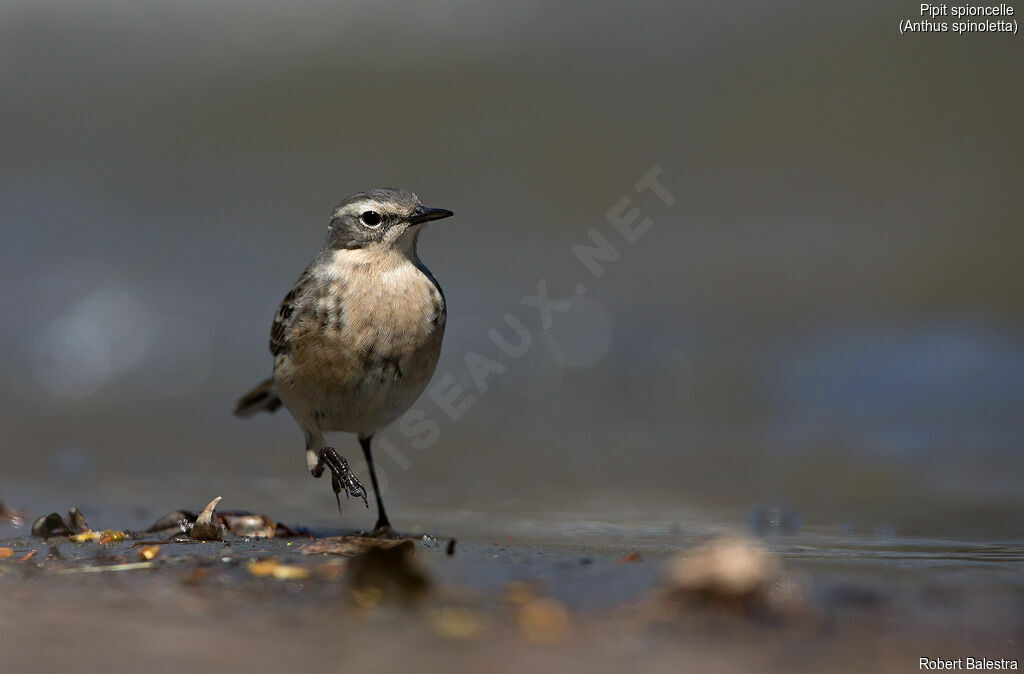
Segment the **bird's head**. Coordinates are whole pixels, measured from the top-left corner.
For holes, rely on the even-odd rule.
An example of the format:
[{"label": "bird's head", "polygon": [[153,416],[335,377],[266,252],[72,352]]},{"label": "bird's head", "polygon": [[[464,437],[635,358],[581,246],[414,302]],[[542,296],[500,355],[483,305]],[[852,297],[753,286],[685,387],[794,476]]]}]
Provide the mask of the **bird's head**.
[{"label": "bird's head", "polygon": [[351,196],[334,209],[328,229],[327,246],[332,249],[374,249],[381,253],[393,250],[399,251],[411,256],[415,255],[416,240],[425,223],[454,215],[450,210],[425,207],[415,194],[405,190],[393,188],[375,188]]}]

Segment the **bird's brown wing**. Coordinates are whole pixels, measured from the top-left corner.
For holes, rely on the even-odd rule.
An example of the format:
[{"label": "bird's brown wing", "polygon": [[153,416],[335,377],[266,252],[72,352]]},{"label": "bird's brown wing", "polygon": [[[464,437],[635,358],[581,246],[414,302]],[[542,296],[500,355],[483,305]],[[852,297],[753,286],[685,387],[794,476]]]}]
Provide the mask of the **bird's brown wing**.
[{"label": "bird's brown wing", "polygon": [[308,266],[279,305],[272,325],[269,344],[272,355],[276,357],[280,354],[288,352],[291,348],[289,338],[298,303],[303,300],[313,280]]}]

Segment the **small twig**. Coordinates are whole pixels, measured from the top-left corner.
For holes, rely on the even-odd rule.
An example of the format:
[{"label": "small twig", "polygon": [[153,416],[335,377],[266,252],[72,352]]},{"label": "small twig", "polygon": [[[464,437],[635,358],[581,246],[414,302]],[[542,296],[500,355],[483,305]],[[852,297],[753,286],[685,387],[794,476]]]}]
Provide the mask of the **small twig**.
[{"label": "small twig", "polygon": [[136,570],[151,568],[155,567],[156,563],[152,561],[147,561],[104,566],[90,566],[65,569],[55,572],[59,574],[88,573],[113,572]]}]

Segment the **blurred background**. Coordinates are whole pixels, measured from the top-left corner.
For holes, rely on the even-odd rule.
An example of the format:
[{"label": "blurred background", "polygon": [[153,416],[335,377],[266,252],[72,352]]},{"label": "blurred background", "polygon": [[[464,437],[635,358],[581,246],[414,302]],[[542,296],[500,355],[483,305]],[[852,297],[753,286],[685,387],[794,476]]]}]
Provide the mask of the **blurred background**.
[{"label": "blurred background", "polygon": [[[225,507],[254,509],[301,522],[338,523],[328,483],[308,477],[299,429],[285,413],[241,421],[230,416],[234,399],[271,372],[266,338],[278,303],[321,244],[331,208],[350,193],[377,185],[403,186],[458,217],[432,226],[419,250],[447,293],[450,321],[438,376],[449,372],[477,402],[456,422],[425,397],[416,406],[442,430],[435,446],[416,450],[396,427],[382,434],[406,457],[380,456],[397,525],[521,521],[538,526],[712,522],[741,525],[770,512],[822,530],[993,539],[1019,538],[1024,530],[1024,268],[1021,264],[1024,93],[1021,39],[1005,34],[899,36],[898,21],[918,11],[916,3],[503,3],[147,1],[5,0],[0,7],[0,218],[3,224],[0,407],[0,498],[43,511],[90,506],[117,526],[134,513],[200,507],[217,494]],[[478,394],[463,360],[468,351],[499,358],[486,335],[510,311],[534,331],[534,346]],[[616,244],[622,256],[597,280],[571,254],[594,228]],[[636,244],[624,244],[605,216],[623,196],[655,223]],[[546,333],[521,296],[536,292],[538,278],[572,304]],[[676,201],[671,207],[633,185],[654,165]],[[368,527],[374,514],[350,505],[344,525]],[[355,463],[360,455],[354,436],[338,436],[335,445]]]}]

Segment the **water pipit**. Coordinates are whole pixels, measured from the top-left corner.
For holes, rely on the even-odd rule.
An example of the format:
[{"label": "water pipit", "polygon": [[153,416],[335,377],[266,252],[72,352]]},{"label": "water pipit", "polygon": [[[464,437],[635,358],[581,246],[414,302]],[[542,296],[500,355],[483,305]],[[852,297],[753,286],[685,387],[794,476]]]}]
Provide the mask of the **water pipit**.
[{"label": "water pipit", "polygon": [[436,368],[447,318],[445,299],[439,284],[417,255],[417,241],[425,223],[453,215],[452,211],[425,207],[414,194],[400,189],[378,188],[350,196],[333,211],[324,246],[282,301],[272,324],[269,348],[274,358],[273,375],[237,401],[235,415],[246,418],[259,411],[272,412],[284,404],[305,433],[307,467],[315,478],[328,469],[332,476],[332,486],[340,507],[340,492],[366,500],[366,491],[343,457],[324,443],[325,432],[356,432],[366,460],[378,507],[376,532],[391,533],[390,523],[383,506],[370,446],[374,433],[403,414],[422,393]]}]

